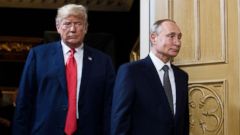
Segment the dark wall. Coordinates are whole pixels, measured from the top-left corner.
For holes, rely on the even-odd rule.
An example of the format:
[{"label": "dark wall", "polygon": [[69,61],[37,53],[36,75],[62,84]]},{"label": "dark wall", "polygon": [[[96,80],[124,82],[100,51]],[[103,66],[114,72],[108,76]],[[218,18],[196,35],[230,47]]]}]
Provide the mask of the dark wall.
[{"label": "dark wall", "polygon": [[[130,12],[116,12],[112,13],[108,12],[100,12],[102,13],[96,12],[90,12],[89,15],[89,23],[90,23],[89,27],[89,31],[102,32],[111,33],[115,38],[115,39],[116,45],[115,43],[116,55],[117,59],[116,60],[116,65],[117,67],[123,63],[128,62],[129,60],[129,56],[132,48],[136,41],[139,36],[140,22],[139,15],[140,17],[139,10],[140,6],[139,4],[139,0],[135,0],[135,1],[132,8]],[[99,18],[95,17],[98,16]]]},{"label": "dark wall", "polygon": [[[129,12],[113,12],[91,11],[88,12],[89,18],[89,25],[88,34],[98,33],[96,34],[102,33],[106,35],[111,38],[111,42],[113,45],[112,49],[115,51],[113,59],[117,70],[121,64],[129,61],[129,55],[133,46],[137,39],[139,35],[139,6],[139,0],[135,0],[133,6]],[[0,8],[1,17],[0,26],[0,36],[16,36],[37,37],[44,38],[44,31],[56,31],[55,22],[56,10],[36,9],[28,9],[6,8]],[[13,86],[17,87],[18,85],[24,63],[25,62],[0,62],[0,86]]]}]

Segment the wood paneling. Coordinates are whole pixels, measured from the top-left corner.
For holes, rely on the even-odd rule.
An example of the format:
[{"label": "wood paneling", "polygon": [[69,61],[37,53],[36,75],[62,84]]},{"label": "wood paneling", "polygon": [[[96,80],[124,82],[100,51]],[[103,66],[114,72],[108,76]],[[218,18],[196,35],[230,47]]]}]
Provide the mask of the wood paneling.
[{"label": "wood paneling", "polygon": [[214,63],[219,63],[226,62],[226,43],[227,39],[226,32],[227,28],[226,23],[226,8],[225,10],[226,5],[225,0],[215,0],[211,1],[205,0],[196,0],[189,2],[176,1],[174,1],[173,11],[178,11],[179,6],[183,7],[183,11],[179,12],[173,12],[173,19],[176,20],[181,27],[183,32],[183,45],[180,54],[175,59],[175,63],[179,65],[199,64]]},{"label": "wood paneling", "polygon": [[154,0],[157,4],[151,7],[156,11],[153,17],[156,21],[158,19],[169,18],[174,19],[180,27],[183,33],[182,46],[180,53],[174,60],[174,63],[178,65],[189,74],[189,97],[190,117],[190,135],[240,135],[240,79],[240,60],[239,62],[240,55],[239,36],[240,30],[239,26],[240,14],[240,0]]},{"label": "wood paneling", "polygon": [[216,80],[214,81],[197,82],[189,84],[189,97],[190,119],[190,128],[191,130],[190,135],[201,135],[199,134],[208,135],[224,135],[224,127],[226,124],[224,120],[224,112],[227,112],[225,94],[226,96],[226,92],[225,90],[226,84],[225,80],[221,80],[217,81]]}]

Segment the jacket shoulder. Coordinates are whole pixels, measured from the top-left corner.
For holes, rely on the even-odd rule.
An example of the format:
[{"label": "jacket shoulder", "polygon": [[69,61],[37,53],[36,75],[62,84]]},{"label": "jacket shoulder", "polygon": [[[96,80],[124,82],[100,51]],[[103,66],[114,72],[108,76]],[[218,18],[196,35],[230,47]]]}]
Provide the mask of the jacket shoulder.
[{"label": "jacket shoulder", "polygon": [[171,67],[172,65],[173,70],[183,75],[188,77],[188,73],[179,67],[172,64]]}]

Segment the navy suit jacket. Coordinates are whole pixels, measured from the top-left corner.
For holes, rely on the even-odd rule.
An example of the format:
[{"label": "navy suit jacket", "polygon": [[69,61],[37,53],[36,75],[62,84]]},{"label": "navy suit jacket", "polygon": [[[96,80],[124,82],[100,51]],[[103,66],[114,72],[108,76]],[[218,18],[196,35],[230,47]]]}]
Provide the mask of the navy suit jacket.
[{"label": "navy suit jacket", "polygon": [[[63,135],[68,105],[64,58],[62,48],[60,41],[51,43],[32,48],[26,61],[19,88],[13,126],[13,135]],[[83,62],[82,77],[78,105],[79,112],[78,127],[79,132],[78,135],[106,135],[109,130],[110,116],[110,112],[112,89],[115,77],[114,69],[110,57],[96,50],[85,45],[84,47]]]},{"label": "navy suit jacket", "polygon": [[157,71],[152,62],[149,56],[142,60],[122,65],[119,69],[117,76],[116,81],[114,88],[112,107],[111,126],[111,135],[189,135],[189,120],[188,97],[188,74],[173,65],[172,66],[174,72],[176,87],[176,112],[175,117],[171,112],[169,104],[159,77]]}]

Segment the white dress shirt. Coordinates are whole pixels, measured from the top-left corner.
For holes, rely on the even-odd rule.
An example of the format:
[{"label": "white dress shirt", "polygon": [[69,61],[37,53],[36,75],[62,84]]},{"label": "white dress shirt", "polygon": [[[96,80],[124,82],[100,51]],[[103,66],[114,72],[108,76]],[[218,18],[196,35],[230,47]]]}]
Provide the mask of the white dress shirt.
[{"label": "white dress shirt", "polygon": [[176,109],[176,87],[174,73],[172,67],[171,69],[171,64],[169,60],[167,63],[162,62],[159,58],[158,58],[151,52],[150,51],[149,55],[157,71],[162,84],[163,84],[163,80],[164,70],[163,72],[162,68],[164,65],[168,65],[169,69],[169,75],[172,91],[173,101],[174,113],[175,115]]},{"label": "white dress shirt", "polygon": [[[74,57],[76,61],[77,65],[77,96],[76,100],[77,98],[76,106],[77,114],[76,112],[77,118],[77,119],[79,118],[78,113],[78,104],[80,89],[82,75],[83,59],[83,43],[80,47],[76,48],[75,49],[76,52],[74,53]],[[63,52],[65,64],[66,65],[68,57],[69,57],[71,48],[68,47],[65,43],[61,41]]]}]

